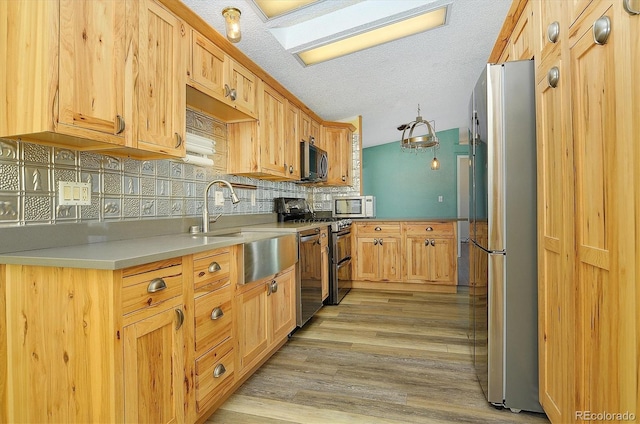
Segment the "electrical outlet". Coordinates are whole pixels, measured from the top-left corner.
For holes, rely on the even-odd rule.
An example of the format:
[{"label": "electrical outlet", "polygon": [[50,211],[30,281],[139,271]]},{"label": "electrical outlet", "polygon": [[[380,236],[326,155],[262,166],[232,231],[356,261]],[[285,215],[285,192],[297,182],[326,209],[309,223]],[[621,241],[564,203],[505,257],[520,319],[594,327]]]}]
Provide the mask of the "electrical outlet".
[{"label": "electrical outlet", "polygon": [[438,197],[438,202],[443,202],[443,197],[444,196],[440,195]]},{"label": "electrical outlet", "polygon": [[91,184],[86,182],[78,182],[58,181],[58,195],[59,205],[91,205]]},{"label": "electrical outlet", "polygon": [[256,195],[255,191],[252,191],[251,194],[251,205],[254,206],[256,205]]},{"label": "electrical outlet", "polygon": [[214,200],[215,206],[224,206],[224,201],[225,203],[224,196],[224,195],[222,191],[216,191],[215,194]]}]

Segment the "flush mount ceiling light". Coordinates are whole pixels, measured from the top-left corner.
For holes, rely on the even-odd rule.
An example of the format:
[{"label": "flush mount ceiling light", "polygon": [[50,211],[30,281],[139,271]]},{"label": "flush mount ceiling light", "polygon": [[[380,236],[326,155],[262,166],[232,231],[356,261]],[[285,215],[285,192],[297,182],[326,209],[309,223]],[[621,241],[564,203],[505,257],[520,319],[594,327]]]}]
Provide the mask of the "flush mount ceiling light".
[{"label": "flush mount ceiling light", "polygon": [[435,133],[435,125],[434,121],[426,121],[420,114],[420,106],[418,105],[418,115],[415,120],[409,123],[398,126],[397,129],[402,132],[401,148],[405,151],[420,152],[424,152],[427,148],[434,147],[434,157],[435,155],[435,149],[439,144],[439,140]]},{"label": "flush mount ceiling light", "polygon": [[439,8],[410,18],[387,24],[317,47],[302,52],[298,52],[297,55],[304,64],[308,66],[343,56],[412,35],[427,31],[444,25],[447,13],[447,7]]},{"label": "flush mount ceiling light", "polygon": [[239,42],[241,38],[240,21],[240,17],[241,13],[240,10],[234,7],[228,7],[222,10],[222,14],[225,18],[226,32],[226,37],[230,42],[235,43]]},{"label": "flush mount ceiling light", "polygon": [[299,9],[313,3],[317,2],[319,0],[288,0],[286,1],[282,0],[278,1],[274,0],[252,0],[259,10],[264,16],[264,18],[268,20],[291,12]]}]

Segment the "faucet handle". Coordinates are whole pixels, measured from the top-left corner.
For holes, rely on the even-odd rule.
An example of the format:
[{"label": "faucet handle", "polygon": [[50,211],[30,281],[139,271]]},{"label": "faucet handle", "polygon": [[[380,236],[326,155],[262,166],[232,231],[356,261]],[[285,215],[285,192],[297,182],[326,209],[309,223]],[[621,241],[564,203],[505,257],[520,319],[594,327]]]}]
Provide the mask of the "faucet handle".
[{"label": "faucet handle", "polygon": [[222,213],[219,213],[221,214],[218,214],[213,218],[209,221],[215,223],[222,215]]}]

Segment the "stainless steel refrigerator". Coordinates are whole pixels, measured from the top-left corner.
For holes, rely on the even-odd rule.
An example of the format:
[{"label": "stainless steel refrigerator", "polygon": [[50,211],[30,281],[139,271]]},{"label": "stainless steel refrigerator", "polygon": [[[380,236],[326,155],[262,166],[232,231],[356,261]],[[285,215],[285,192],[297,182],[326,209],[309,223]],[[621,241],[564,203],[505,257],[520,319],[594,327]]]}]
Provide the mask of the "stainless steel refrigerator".
[{"label": "stainless steel refrigerator", "polygon": [[482,390],[490,403],[517,411],[522,410],[542,412],[538,399],[537,295],[536,200],[536,171],[534,69],[533,61],[518,61],[497,65],[487,65],[474,88],[470,104],[471,126],[470,159],[470,315],[474,364]]}]

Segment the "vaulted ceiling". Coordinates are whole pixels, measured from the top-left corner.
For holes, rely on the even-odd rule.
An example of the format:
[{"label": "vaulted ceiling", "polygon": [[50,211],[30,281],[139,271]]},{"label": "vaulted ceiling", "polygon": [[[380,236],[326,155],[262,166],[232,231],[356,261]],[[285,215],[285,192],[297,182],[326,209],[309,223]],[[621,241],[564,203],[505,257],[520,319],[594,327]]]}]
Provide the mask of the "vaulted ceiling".
[{"label": "vaulted ceiling", "polygon": [[[510,6],[509,0],[320,0],[295,11],[267,20],[251,0],[181,0],[220,33],[225,34],[225,23],[221,12],[226,7],[232,6],[241,10],[242,40],[234,45],[271,75],[310,108],[325,120],[347,120],[361,114],[364,147],[397,141],[402,134],[396,128],[415,119],[419,103],[422,116],[427,120],[433,120],[437,131],[468,126],[468,106],[470,93],[489,56]],[[271,30],[303,23],[314,23],[312,19],[328,15],[334,18],[340,9],[347,19],[358,19],[365,2],[369,8],[386,7],[385,3],[401,3],[408,12],[435,8],[448,5],[447,21],[444,26],[321,63],[305,67],[294,54],[297,48],[285,49]],[[325,34],[327,24],[319,20],[317,32]],[[359,22],[358,30],[377,23],[365,24]]]}]

